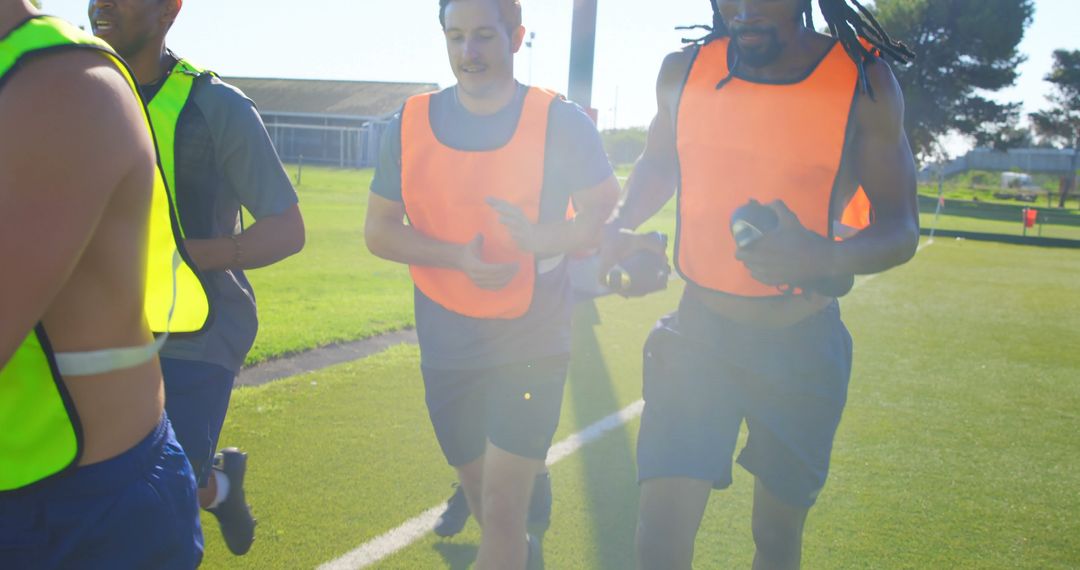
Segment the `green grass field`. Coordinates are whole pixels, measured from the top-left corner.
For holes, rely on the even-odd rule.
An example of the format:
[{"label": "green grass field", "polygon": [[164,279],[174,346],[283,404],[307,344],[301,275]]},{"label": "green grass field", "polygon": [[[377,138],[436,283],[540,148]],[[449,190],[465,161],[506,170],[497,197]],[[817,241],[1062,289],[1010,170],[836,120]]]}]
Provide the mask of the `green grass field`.
[{"label": "green grass field", "polygon": [[[1024,236],[1024,229],[1020,220],[1013,221],[991,220],[948,214],[942,214],[935,224],[933,213],[922,213],[920,216],[921,226],[925,228],[935,226],[940,230],[946,230],[993,234],[1008,236]],[[1027,230],[1027,236],[1066,239],[1080,241],[1080,226],[1055,224],[1036,225],[1036,226]]]},{"label": "green grass field", "polygon": [[[804,568],[1077,568],[1080,561],[1080,369],[1080,285],[1080,257],[1071,251],[940,239],[905,266],[864,282],[841,305],[855,341],[855,361],[848,406],[837,438],[831,478],[807,524]],[[260,523],[255,548],[242,559],[228,555],[211,516],[204,517],[207,542],[205,568],[311,568],[337,557],[447,499],[454,476],[440,454],[426,414],[416,348],[402,346],[364,360],[236,392],[221,444],[241,446],[251,454],[248,494]],[[309,249],[287,265],[253,273],[263,321],[256,358],[299,350],[324,342],[362,337],[411,323],[411,289],[406,271],[369,258],[359,231],[369,174],[305,170],[301,196],[309,230]],[[638,425],[635,420],[553,467],[554,516],[544,541],[547,569],[632,569],[632,545],[637,499],[633,453]],[[575,348],[557,442],[640,398],[640,348],[654,320],[675,307],[681,287],[675,282],[669,291],[638,300],[607,298],[579,307],[575,322]],[[698,568],[749,568],[753,552],[749,522],[752,480],[737,467],[733,488],[713,495],[697,544]],[[467,568],[475,555],[480,531],[471,522],[464,533],[448,541],[430,535],[375,567],[392,569]],[[670,207],[650,227],[669,227]]]},{"label": "green grass field", "polygon": [[257,343],[247,359],[249,364],[275,357],[337,342],[355,340],[406,327],[412,323],[412,288],[407,267],[378,260],[368,252],[364,244],[362,231],[372,170],[336,170],[304,167],[301,187],[297,188],[308,233],[307,243],[302,253],[270,267],[248,272],[259,301],[260,330]]}]

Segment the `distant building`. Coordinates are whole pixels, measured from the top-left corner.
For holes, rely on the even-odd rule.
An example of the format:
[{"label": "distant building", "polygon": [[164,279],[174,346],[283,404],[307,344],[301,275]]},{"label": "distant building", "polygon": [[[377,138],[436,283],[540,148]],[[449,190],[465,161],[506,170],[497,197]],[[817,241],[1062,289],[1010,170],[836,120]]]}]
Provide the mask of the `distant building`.
[{"label": "distant building", "polygon": [[254,101],[282,160],[286,162],[298,162],[302,159],[304,163],[353,168],[374,166],[377,159],[380,139],[390,117],[398,111],[408,97],[438,89],[435,83],[400,83],[357,81],[313,80],[225,77],[224,81],[236,86]]},{"label": "distant building", "polygon": [[1057,149],[1035,148],[1011,149],[1005,152],[999,152],[983,148],[977,148],[960,157],[944,163],[932,164],[924,167],[920,173],[920,181],[928,181],[935,178],[939,172],[946,177],[972,170],[1006,172],[1012,171],[1028,173],[1040,173],[1058,175],[1068,175],[1075,171],[1080,163],[1077,156],[1078,150],[1070,149]]}]

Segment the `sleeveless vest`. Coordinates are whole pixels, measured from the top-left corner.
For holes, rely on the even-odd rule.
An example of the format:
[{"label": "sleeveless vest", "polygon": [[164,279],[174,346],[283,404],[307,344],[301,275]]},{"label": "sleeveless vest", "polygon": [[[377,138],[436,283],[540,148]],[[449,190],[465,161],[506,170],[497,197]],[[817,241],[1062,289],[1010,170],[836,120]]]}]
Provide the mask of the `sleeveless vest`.
[{"label": "sleeveless vest", "polygon": [[[0,371],[0,493],[20,490],[65,472],[76,465],[82,452],[83,438],[77,413],[64,384],[44,327],[39,322]],[[181,254],[182,248],[174,231],[175,213],[171,211],[168,196],[159,172],[155,177],[150,215],[148,219],[148,256],[145,311],[152,330],[163,332],[194,332],[204,327],[208,316],[208,300],[200,282]],[[35,16],[0,40],[0,88],[19,65],[37,55],[65,50],[83,49],[98,52],[108,59],[124,74],[137,101],[138,91],[131,72],[122,61],[105,43],[57,18]],[[103,356],[107,351],[100,351],[94,355]]]},{"label": "sleeveless vest", "polygon": [[517,128],[509,142],[499,149],[481,152],[461,151],[446,146],[437,139],[430,122],[431,94],[414,96],[407,101],[402,113],[402,196],[409,222],[419,232],[435,240],[466,245],[479,234],[483,236],[482,259],[490,263],[518,263],[519,271],[505,288],[495,291],[478,288],[464,272],[448,268],[410,266],[415,285],[431,299],[447,309],[469,317],[489,319],[511,319],[525,315],[531,303],[536,275],[536,260],[533,254],[519,249],[497,214],[484,200],[491,196],[519,206],[533,224],[538,220],[544,176],[544,162],[550,106],[559,97],[554,93],[534,87],[527,92]]},{"label": "sleeveless vest", "polygon": [[[176,63],[157,94],[147,103],[147,107],[154,133],[159,154],[161,167],[174,211],[179,212],[176,195],[175,150],[176,131],[180,116],[189,101],[196,80],[203,75],[215,75],[214,73],[197,67],[182,58]],[[186,233],[181,222],[179,229],[182,237],[186,237]]]},{"label": "sleeveless vest", "polygon": [[718,83],[729,76],[729,38],[722,38],[700,47],[687,76],[679,102],[676,141],[681,174],[675,252],[676,268],[685,279],[710,290],[743,297],[768,297],[781,295],[777,288],[755,281],[743,264],[735,259],[736,247],[729,224],[733,211],[753,198],[762,203],[783,200],[807,229],[831,238],[831,203],[844,149],[857,88],[857,68],[838,42],[802,81],[780,84],[757,83],[734,77],[718,88]]}]

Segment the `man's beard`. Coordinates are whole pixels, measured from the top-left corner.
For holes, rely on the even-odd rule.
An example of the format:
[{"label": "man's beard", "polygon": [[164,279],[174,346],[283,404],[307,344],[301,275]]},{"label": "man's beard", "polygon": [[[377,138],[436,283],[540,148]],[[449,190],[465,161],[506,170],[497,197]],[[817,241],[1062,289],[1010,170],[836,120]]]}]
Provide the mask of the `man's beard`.
[{"label": "man's beard", "polygon": [[[742,30],[735,33],[733,38],[736,51],[740,63],[751,67],[758,68],[768,65],[776,61],[782,51],[784,46],[780,41],[775,30],[758,29]],[[765,45],[756,46],[752,48],[745,48],[739,44],[739,35],[746,32],[750,32],[768,37]]]}]

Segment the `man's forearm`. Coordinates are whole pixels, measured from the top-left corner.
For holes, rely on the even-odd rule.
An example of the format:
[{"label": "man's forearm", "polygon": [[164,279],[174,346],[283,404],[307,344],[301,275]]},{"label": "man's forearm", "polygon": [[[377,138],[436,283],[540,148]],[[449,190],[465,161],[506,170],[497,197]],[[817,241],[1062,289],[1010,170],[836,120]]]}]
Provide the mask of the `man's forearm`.
[{"label": "man's forearm", "polygon": [[260,219],[242,233],[225,237],[208,239],[188,239],[184,241],[185,248],[198,269],[205,271],[233,269],[253,269],[273,264],[298,252],[303,248],[305,241],[305,228],[298,207],[294,206],[281,214]]},{"label": "man's forearm", "polygon": [[674,194],[676,188],[675,173],[669,168],[665,168],[643,157],[636,165],[626,185],[626,196],[618,208],[612,222],[617,229],[635,229],[658,212]]},{"label": "man's forearm", "polygon": [[462,255],[463,246],[445,242],[425,236],[410,226],[397,223],[383,226],[374,231],[368,231],[365,236],[368,249],[376,256],[391,261],[412,265],[449,268],[457,268]]},{"label": "man's forearm", "polygon": [[535,226],[538,233],[538,247],[534,250],[538,256],[543,257],[589,250],[600,246],[602,242],[604,225],[612,213],[619,195],[619,184],[613,175],[599,185],[574,194],[574,204],[577,210],[575,217],[561,222]]},{"label": "man's forearm", "polygon": [[879,273],[907,262],[914,256],[918,246],[919,236],[918,220],[908,221],[893,221],[873,224],[852,238],[835,244],[833,260],[835,274],[852,274],[861,275]]},{"label": "man's forearm", "polygon": [[536,229],[538,233],[537,240],[537,247],[534,253],[539,257],[548,257],[591,249],[599,246],[602,236],[603,222],[595,219],[587,220],[580,215],[573,219],[558,223],[537,225]]}]

